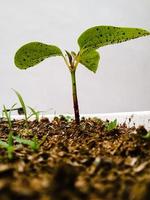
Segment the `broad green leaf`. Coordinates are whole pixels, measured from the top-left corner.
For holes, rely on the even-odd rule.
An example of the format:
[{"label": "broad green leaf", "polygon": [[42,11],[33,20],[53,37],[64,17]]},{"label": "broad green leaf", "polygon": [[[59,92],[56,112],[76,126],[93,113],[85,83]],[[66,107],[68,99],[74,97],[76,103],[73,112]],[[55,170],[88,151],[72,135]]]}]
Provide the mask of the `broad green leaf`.
[{"label": "broad green leaf", "polygon": [[99,53],[95,50],[92,50],[88,51],[84,51],[80,56],[80,63],[82,64],[87,68],[95,73],[98,67],[99,62],[100,58]]},{"label": "broad green leaf", "polygon": [[89,29],[82,33],[78,39],[78,43],[80,47],[80,49],[87,48],[97,49],[100,47],[107,45],[124,42],[128,40],[134,39],[137,38],[148,35],[150,35],[150,32],[147,31],[143,29],[135,28],[118,27],[110,26],[96,26]]},{"label": "broad green leaf", "polygon": [[54,56],[61,56],[62,54],[61,50],[57,47],[53,45],[49,45],[38,42],[32,42],[27,44],[26,44],[23,46],[16,52],[14,61],[16,66],[21,69],[26,69],[35,65],[41,62],[45,59]]}]

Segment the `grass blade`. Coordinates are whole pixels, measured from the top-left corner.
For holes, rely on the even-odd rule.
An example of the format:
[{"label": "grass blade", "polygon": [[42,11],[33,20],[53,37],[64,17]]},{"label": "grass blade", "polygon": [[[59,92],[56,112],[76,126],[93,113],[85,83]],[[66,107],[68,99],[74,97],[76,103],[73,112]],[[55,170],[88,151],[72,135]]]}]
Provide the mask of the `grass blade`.
[{"label": "grass blade", "polygon": [[28,119],[27,114],[26,106],[22,97],[19,92],[13,89],[16,94],[23,109],[23,110],[25,117],[26,123]]},{"label": "grass blade", "polygon": [[39,116],[40,112],[38,111],[37,111],[31,107],[28,106],[28,107],[31,111],[32,113],[28,118],[28,120],[31,116],[35,116],[36,120],[39,121]]}]

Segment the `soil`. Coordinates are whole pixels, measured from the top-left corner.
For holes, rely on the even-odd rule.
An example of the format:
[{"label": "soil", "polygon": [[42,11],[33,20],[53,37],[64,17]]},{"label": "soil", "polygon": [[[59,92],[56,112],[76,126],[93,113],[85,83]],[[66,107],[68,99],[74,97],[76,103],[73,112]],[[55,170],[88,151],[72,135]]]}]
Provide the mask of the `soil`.
[{"label": "soil", "polygon": [[[29,121],[27,127],[24,120],[13,120],[13,127],[14,135],[18,135],[27,139],[31,139],[36,135],[40,143],[40,148],[35,152],[28,146],[14,142],[15,149],[12,161],[7,157],[7,151],[1,147],[0,150],[0,200],[87,200],[150,200],[150,140],[141,137],[147,133],[144,127],[135,128],[135,127],[128,128],[126,124],[119,125],[114,129],[108,132],[105,128],[106,122],[96,118],[88,119],[82,118],[80,125],[77,126],[73,120],[69,120],[62,116],[61,118],[56,117],[51,121],[45,117],[39,121]],[[6,141],[8,136],[9,130],[7,121],[1,120],[0,125],[0,136],[1,140]]]}]

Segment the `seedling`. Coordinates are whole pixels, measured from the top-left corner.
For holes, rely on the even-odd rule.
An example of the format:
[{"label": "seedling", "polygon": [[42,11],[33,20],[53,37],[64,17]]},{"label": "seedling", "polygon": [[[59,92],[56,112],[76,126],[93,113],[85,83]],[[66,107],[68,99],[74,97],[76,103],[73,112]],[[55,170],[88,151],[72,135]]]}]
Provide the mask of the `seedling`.
[{"label": "seedling", "polygon": [[3,112],[2,113],[3,117],[5,117],[8,123],[9,129],[9,131],[12,131],[12,125],[11,114],[12,110],[14,110],[15,105],[16,107],[16,102],[10,109],[6,109],[6,107],[4,104],[3,108]]},{"label": "seedling", "polygon": [[7,119],[9,130],[8,138],[7,142],[5,142],[1,140],[0,141],[0,145],[1,147],[6,149],[7,150],[8,158],[11,159],[13,158],[13,153],[14,149],[13,144],[13,136],[12,123],[11,116],[11,112],[16,105],[15,103],[8,112],[5,106],[3,106],[3,114],[6,119]]},{"label": "seedling", "polygon": [[24,114],[25,118],[26,125],[28,128],[28,120],[33,116],[35,116],[36,120],[39,121],[39,113],[41,112],[37,111],[31,107],[28,106],[29,110],[30,108],[31,114],[29,115],[28,116],[27,109],[26,105],[21,95],[18,91],[14,90],[14,91],[16,94],[20,103],[21,107],[20,110],[22,107],[22,112],[23,110],[22,114]]},{"label": "seedling", "polygon": [[37,121],[39,121],[40,118],[39,113],[40,115],[40,111],[36,111],[34,108],[28,106],[29,110],[30,108],[31,114],[28,118],[28,119],[33,116],[34,116]]},{"label": "seedling", "polygon": [[18,143],[23,144],[29,146],[32,150],[37,151],[38,150],[40,145],[37,138],[35,137],[31,140],[21,138],[17,136],[13,136],[13,139]]},{"label": "seedling", "polygon": [[108,132],[115,130],[117,127],[117,119],[113,120],[115,121],[106,122],[105,125],[105,131],[109,131]]},{"label": "seedling", "polygon": [[112,27],[114,26],[96,26],[89,29],[82,33],[78,39],[78,42],[80,49],[78,53],[65,51],[67,53],[63,54],[62,51],[57,46],[45,44],[40,42],[32,42],[24,45],[16,52],[14,60],[17,67],[21,69],[27,69],[38,64],[47,58],[54,56],[61,56],[64,60],[69,70],[71,75],[72,85],[72,91],[74,110],[76,124],[80,124],[80,118],[78,102],[76,82],[76,69],[80,63],[93,72],[96,73],[98,66],[100,58],[99,51],[98,53],[97,49],[104,46],[123,42],[144,36],[150,35],[150,32],[142,29],[136,28]]},{"label": "seedling", "polygon": [[14,92],[15,92],[17,96],[19,101],[22,108],[25,119],[26,124],[28,127],[28,119],[26,106],[22,97],[18,91],[14,90]]},{"label": "seedling", "polygon": [[150,140],[150,131],[148,131],[146,135],[142,136],[143,139]]}]

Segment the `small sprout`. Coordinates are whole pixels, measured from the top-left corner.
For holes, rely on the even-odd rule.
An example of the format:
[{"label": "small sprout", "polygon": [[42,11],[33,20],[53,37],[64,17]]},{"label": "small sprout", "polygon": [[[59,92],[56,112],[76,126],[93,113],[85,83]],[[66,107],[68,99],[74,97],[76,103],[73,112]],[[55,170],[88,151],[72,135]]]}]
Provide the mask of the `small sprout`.
[{"label": "small sprout", "polygon": [[143,139],[150,140],[150,131],[148,131],[146,135],[142,136]]},{"label": "small sprout", "polygon": [[33,116],[34,116],[37,121],[39,122],[40,116],[39,117],[40,111],[37,111],[33,108],[28,106],[29,110],[30,108],[31,114],[28,118],[28,119]]},{"label": "small sprout", "polygon": [[53,45],[44,44],[39,42],[32,42],[24,45],[16,52],[14,60],[16,66],[20,69],[27,69],[34,66],[38,64],[47,58],[54,56],[61,56],[63,59],[69,70],[71,75],[72,87],[72,92],[74,111],[75,118],[76,124],[80,125],[80,117],[78,101],[77,93],[76,80],[76,70],[79,64],[83,65],[92,72],[96,73],[99,65],[100,57],[99,53],[97,50],[101,47],[108,45],[124,42],[128,40],[134,39],[145,36],[150,35],[150,32],[143,29],[137,28],[120,27],[108,26],[96,26],[89,29],[82,33],[78,39],[79,48],[80,48],[78,53],[65,51],[67,55],[63,55],[62,51],[57,47]]},{"label": "small sprout", "polygon": [[68,115],[69,116],[65,116],[66,121],[70,122],[72,119],[72,117]]},{"label": "small sprout", "polygon": [[13,155],[14,149],[13,145],[10,145],[8,141],[8,143],[1,140],[0,141],[0,147],[1,147],[7,150],[8,159],[12,160],[13,159]]},{"label": "small sprout", "polygon": [[116,129],[117,127],[117,119],[113,120],[115,121],[107,122],[105,124],[105,131],[111,132],[112,131]]},{"label": "small sprout", "polygon": [[7,110],[4,104],[3,109],[3,114],[5,118],[6,118],[8,123],[9,131],[7,142],[5,142],[1,140],[0,141],[0,145],[1,147],[6,149],[7,151],[8,158],[11,160],[13,157],[14,148],[13,145],[13,136],[12,123],[11,116],[11,112],[14,108],[16,105],[15,103],[8,112],[8,108]]},{"label": "small sprout", "polygon": [[64,116],[66,115],[59,115],[60,119],[64,120],[68,122],[70,122],[72,119],[72,117],[68,115]]},{"label": "small sprout", "polygon": [[23,99],[21,95],[18,91],[14,90],[14,91],[16,94],[18,98],[21,105],[21,109],[20,107],[18,111],[20,111],[22,115],[23,113],[25,117],[25,121],[28,128],[28,121],[33,115],[35,117],[37,121],[39,121],[39,117],[40,111],[37,111],[33,108],[29,106],[27,107],[30,109],[31,113],[28,117],[27,108]]},{"label": "small sprout", "polygon": [[20,103],[24,114],[26,126],[28,127],[28,119],[26,106],[22,97],[18,91],[14,90],[14,91],[16,94]]},{"label": "small sprout", "polygon": [[32,150],[37,151],[38,150],[40,145],[39,144],[37,137],[35,137],[31,140],[21,138],[17,136],[13,136],[13,139],[18,143],[23,144],[29,146]]},{"label": "small sprout", "polygon": [[3,115],[7,120],[10,132],[12,130],[12,126],[11,113],[15,106],[16,106],[16,102],[10,109],[6,109],[5,104],[3,107]]}]

